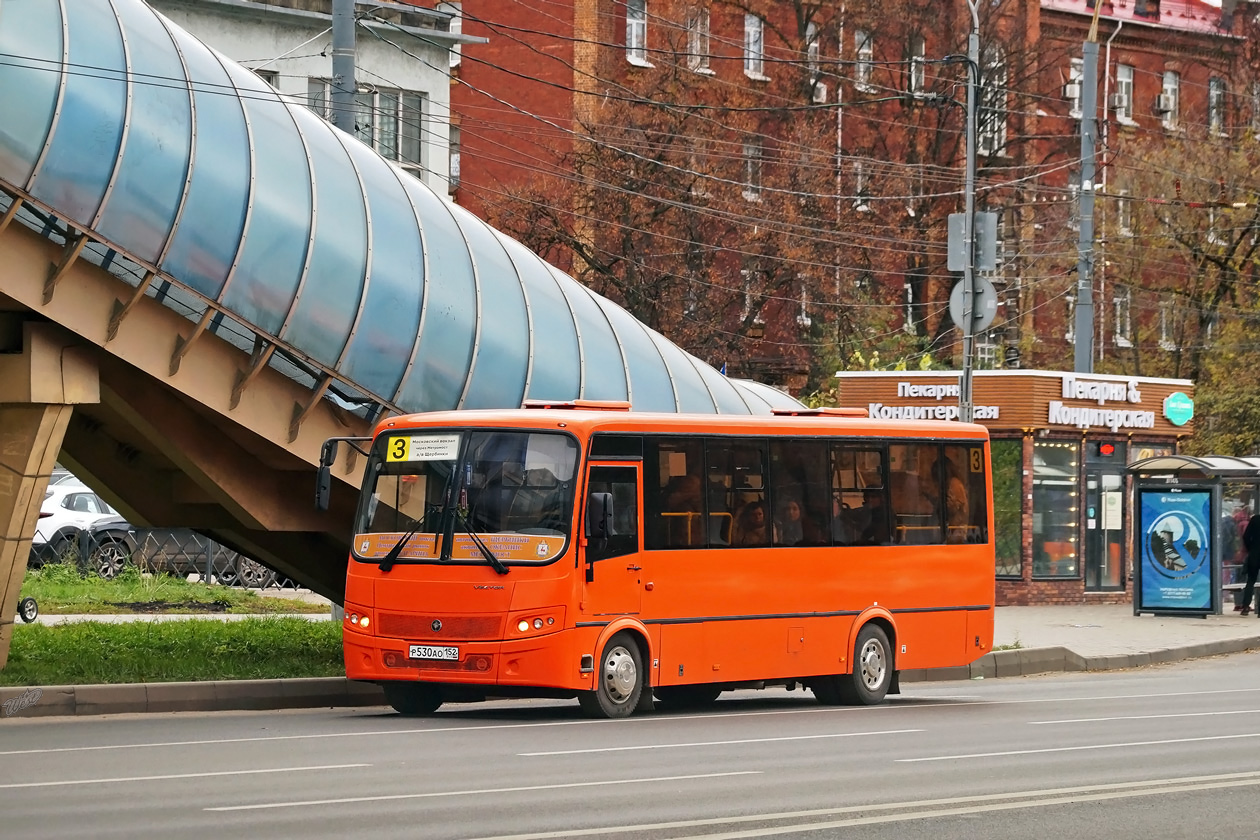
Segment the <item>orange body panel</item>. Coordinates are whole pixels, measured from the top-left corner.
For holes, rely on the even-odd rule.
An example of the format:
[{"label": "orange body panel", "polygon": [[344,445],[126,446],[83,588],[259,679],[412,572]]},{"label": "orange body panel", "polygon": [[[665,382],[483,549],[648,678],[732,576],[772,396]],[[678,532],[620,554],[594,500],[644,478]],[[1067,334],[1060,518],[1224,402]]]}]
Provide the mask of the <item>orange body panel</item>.
[{"label": "orange body panel", "polygon": [[[570,539],[562,556],[544,565],[512,565],[509,575],[497,575],[489,565],[400,563],[385,573],[375,563],[350,559],[346,588],[345,663],[349,678],[372,681],[401,680],[578,691],[592,688],[591,658],[597,658],[604,640],[621,627],[642,636],[652,685],[787,680],[850,672],[854,638],[865,621],[878,620],[891,630],[896,670],[965,665],[992,647],[994,590],[993,516],[989,501],[988,544],[856,547],[725,548],[645,551],[598,561],[588,583],[581,538]],[[576,436],[584,453],[594,431],[756,435],[800,434],[874,439],[984,440],[988,463],[987,433],[979,426],[949,422],[880,422],[848,417],[729,417],[633,414],[608,411],[534,410],[491,412],[470,411],[392,418],[376,431],[441,427],[562,430]],[[454,662],[407,661],[411,644],[457,646],[460,658]],[[367,630],[350,622],[351,615],[370,618]],[[573,519],[574,534],[583,520],[580,502]],[[545,622],[542,631],[532,629],[535,617]],[[531,626],[525,633],[516,628],[521,619]],[[580,478],[577,499],[585,497]]]}]

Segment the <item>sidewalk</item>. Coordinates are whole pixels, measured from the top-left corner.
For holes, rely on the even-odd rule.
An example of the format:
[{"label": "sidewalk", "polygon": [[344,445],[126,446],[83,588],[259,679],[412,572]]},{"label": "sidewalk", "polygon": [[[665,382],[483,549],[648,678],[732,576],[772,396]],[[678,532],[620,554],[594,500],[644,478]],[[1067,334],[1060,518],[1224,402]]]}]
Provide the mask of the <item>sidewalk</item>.
[{"label": "sidewalk", "polygon": [[[1234,613],[1204,618],[1133,616],[1131,605],[1106,605],[1003,607],[996,609],[994,651],[965,667],[901,672],[901,682],[1006,677],[1050,672],[1112,670],[1260,649],[1260,621]],[[0,704],[9,703],[0,714],[17,716],[80,715],[135,712],[237,710],[384,705],[380,687],[339,678],[318,679],[43,687],[38,689],[0,688]],[[219,615],[215,616],[49,616],[58,620],[161,620],[213,617],[231,619],[241,616]],[[307,615],[313,619],[330,620],[326,615]]]}]

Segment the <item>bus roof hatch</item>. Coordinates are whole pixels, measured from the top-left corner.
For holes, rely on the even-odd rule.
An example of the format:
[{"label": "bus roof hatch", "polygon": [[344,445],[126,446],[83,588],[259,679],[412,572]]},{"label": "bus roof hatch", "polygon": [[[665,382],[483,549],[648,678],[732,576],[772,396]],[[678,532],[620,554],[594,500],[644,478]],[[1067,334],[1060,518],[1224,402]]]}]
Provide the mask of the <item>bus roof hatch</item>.
[{"label": "bus roof hatch", "polygon": [[776,408],[771,411],[775,416],[825,416],[834,417],[865,418],[869,416],[867,409],[851,407],[822,407],[818,408],[810,408],[790,409]]},{"label": "bus roof hatch", "polygon": [[523,401],[522,408],[529,409],[559,409],[605,411],[628,411],[632,408],[629,401],[610,401],[577,399],[565,401],[527,400]]}]

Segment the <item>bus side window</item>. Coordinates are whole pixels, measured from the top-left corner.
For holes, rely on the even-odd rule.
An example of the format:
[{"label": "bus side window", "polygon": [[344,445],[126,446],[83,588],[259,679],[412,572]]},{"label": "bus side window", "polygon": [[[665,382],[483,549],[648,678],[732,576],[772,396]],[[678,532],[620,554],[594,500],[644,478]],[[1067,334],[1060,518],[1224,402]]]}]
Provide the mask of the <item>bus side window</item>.
[{"label": "bus side window", "polygon": [[645,461],[648,485],[645,501],[649,520],[648,549],[702,547],[707,543],[704,502],[702,442],[697,438],[661,438],[646,441]]},{"label": "bus side window", "polygon": [[893,543],[909,545],[927,545],[943,543],[944,518],[939,445],[926,443],[894,444],[889,446],[890,500],[894,522]]},{"label": "bus side window", "polygon": [[985,455],[982,445],[946,445],[944,449],[946,469],[946,495],[947,541],[953,543],[988,543],[988,516]]}]

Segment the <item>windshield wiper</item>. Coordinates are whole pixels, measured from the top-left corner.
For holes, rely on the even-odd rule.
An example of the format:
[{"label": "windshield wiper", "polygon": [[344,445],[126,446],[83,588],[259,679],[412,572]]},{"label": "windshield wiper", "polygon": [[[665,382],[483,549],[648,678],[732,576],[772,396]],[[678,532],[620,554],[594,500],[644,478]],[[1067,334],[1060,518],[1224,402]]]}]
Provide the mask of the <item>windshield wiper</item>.
[{"label": "windshield wiper", "polygon": [[377,568],[384,572],[389,572],[396,563],[405,545],[413,538],[423,525],[424,519],[422,518],[415,522],[414,526],[399,539],[399,540],[382,559]]},{"label": "windshield wiper", "polygon": [[485,558],[498,574],[505,575],[509,573],[509,568],[491,552],[474,531],[461,511],[455,507],[454,512],[462,527]]}]

